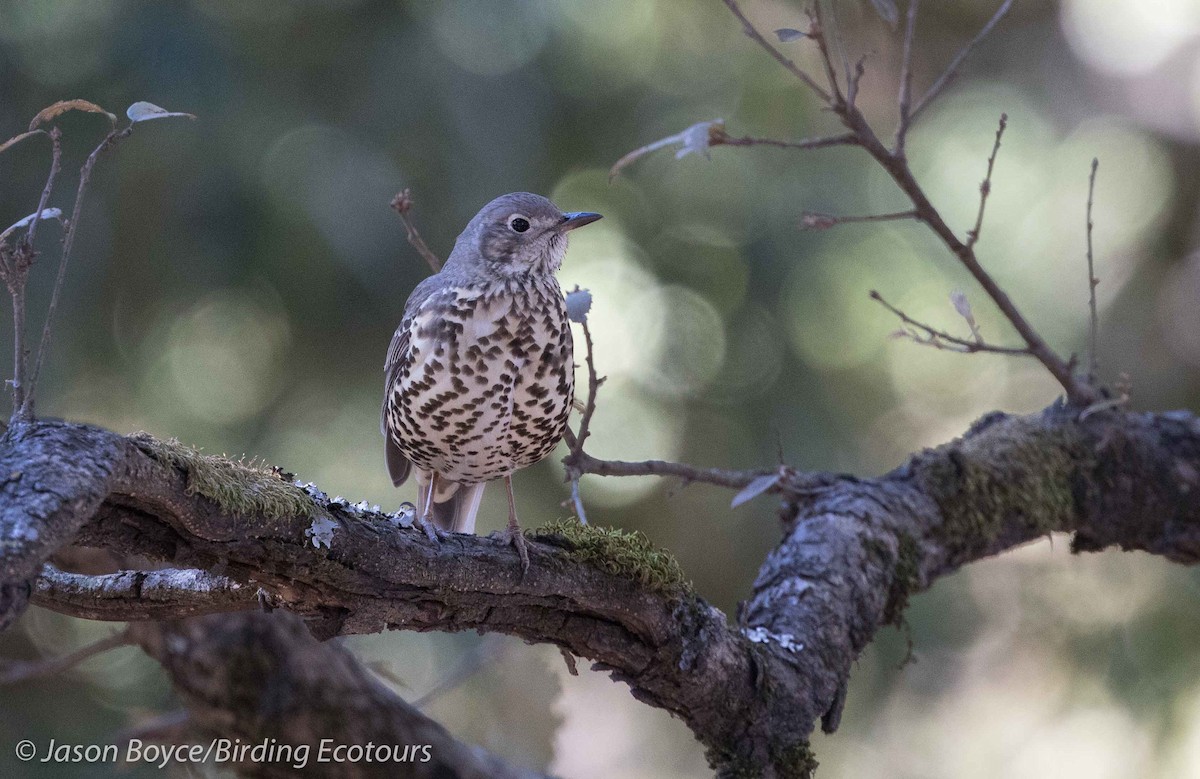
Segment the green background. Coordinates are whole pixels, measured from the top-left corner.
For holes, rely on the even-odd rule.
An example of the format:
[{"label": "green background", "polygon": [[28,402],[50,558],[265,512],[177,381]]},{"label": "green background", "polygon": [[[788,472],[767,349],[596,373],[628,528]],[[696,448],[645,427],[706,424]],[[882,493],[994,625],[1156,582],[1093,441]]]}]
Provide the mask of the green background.
[{"label": "green background", "polygon": [[[38,404],[39,413],[179,438],[211,452],[263,457],[336,494],[393,508],[412,493],[389,486],[377,427],[383,356],[409,290],[427,273],[387,204],[399,188],[412,187],[423,236],[442,255],[479,206],[507,190],[544,192],[565,210],[599,210],[606,219],[574,235],[561,280],[590,288],[602,388],[590,452],[749,469],[784,460],[800,468],[883,474],[918,449],[951,439],[986,411],[1032,412],[1055,400],[1057,385],[1031,360],[950,354],[889,337],[898,323],[866,294],[873,288],[914,316],[965,334],[948,294],[963,289],[990,341],[1016,340],[949,253],[915,222],[849,225],[818,233],[796,229],[801,211],[849,214],[902,210],[909,204],[862,151],[723,148],[677,160],[667,150],[638,162],[610,186],[606,169],[625,152],[702,120],[724,118],[731,133],[794,139],[838,130],[800,85],[750,41],[716,0],[570,0],[566,2],[0,1],[0,139],[20,132],[40,108],[62,98],[86,97],[117,113],[138,99],[198,115],[197,121],[148,122],[97,168]],[[1145,7],[1128,0],[1020,3],[911,135],[909,156],[930,197],[961,236],[974,221],[980,181],[1001,110],[1010,117],[978,253],[1047,339],[1065,354],[1087,348],[1084,210],[1090,158],[1101,157],[1095,212],[1103,378],[1130,377],[1135,409],[1194,408],[1200,389],[1200,261],[1188,254],[1197,237],[1200,12],[1185,0]],[[813,743],[829,777],[1180,776],[1200,772],[1200,577],[1143,554],[1069,555],[1067,538],[1053,538],[958,573],[912,601],[906,631],[884,631],[856,666],[841,732]],[[684,727],[595,672],[571,679],[555,650],[494,637],[390,634],[347,640],[365,659],[386,664],[409,699],[431,690],[456,662],[488,657],[477,674],[426,708],[461,738],[569,777],[703,776],[703,755]],[[676,554],[704,597],[731,614],[779,533],[770,499],[729,510],[730,492],[660,480],[587,478],[582,487],[591,522],[641,530]],[[131,648],[99,657],[71,675],[0,692],[0,769],[7,775],[96,776],[96,769],[18,765],[10,749],[21,738],[97,743],[176,704],[158,668]],[[897,35],[864,3],[839,2],[851,56],[868,51],[860,104],[886,137],[895,119]],[[914,80],[919,95],[993,11],[994,3],[926,3],[918,28]],[[113,629],[32,609],[0,642],[4,657],[55,655]],[[0,155],[0,223],[32,212],[47,169],[47,144],[36,138]],[[561,467],[554,457],[516,477],[521,518],[527,527],[569,515]],[[100,117],[65,115],[66,172],[52,204],[68,207],[78,165],[105,130]],[[35,332],[57,260],[56,227],[45,225],[31,295]],[[764,30],[805,25],[800,3],[746,1],[745,10]],[[480,521],[483,533],[503,526],[503,490],[489,489]],[[807,68],[817,65],[805,41],[780,45]],[[900,669],[910,640],[917,661]]]}]

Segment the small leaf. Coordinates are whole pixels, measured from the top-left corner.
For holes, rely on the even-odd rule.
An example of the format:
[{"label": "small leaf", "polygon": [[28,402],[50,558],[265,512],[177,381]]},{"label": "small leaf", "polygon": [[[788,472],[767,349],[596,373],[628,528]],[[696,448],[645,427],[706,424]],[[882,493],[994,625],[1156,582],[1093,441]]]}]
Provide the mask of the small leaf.
[{"label": "small leaf", "polygon": [[[0,243],[15,231],[29,226],[38,215],[36,213],[28,216],[11,225],[0,234]],[[54,219],[61,221],[62,213],[60,209],[56,207],[44,209],[41,213],[40,220]]]},{"label": "small leaf", "polygon": [[581,324],[585,323],[592,304],[592,297],[590,291],[577,287],[566,295],[565,301],[568,318],[572,321]]},{"label": "small leaf", "polygon": [[10,147],[32,136],[37,135],[46,134],[43,130],[37,129],[39,130],[33,130],[20,134],[9,139],[0,145],[0,152],[4,151]]},{"label": "small leaf", "polygon": [[196,119],[194,115],[181,112],[171,112],[154,104],[144,101],[140,101],[130,105],[126,112],[127,117],[134,123],[150,120],[177,117]]},{"label": "small leaf", "polygon": [[952,304],[956,310],[969,326],[973,337],[978,342],[982,342],[980,330],[974,317],[970,303],[964,292],[956,290],[950,294]]},{"label": "small leaf", "polygon": [[780,42],[790,42],[802,38],[808,37],[808,34],[799,30],[791,28],[781,28],[774,31]]},{"label": "small leaf", "polygon": [[871,0],[871,3],[880,17],[890,25],[894,27],[898,22],[899,16],[898,9],[894,0]]},{"label": "small leaf", "polygon": [[609,175],[610,183],[626,167],[635,161],[650,153],[674,144],[680,144],[682,148],[677,152],[676,157],[680,158],[694,152],[699,152],[708,158],[708,148],[726,137],[723,120],[717,119],[695,124],[681,132],[665,137],[636,149],[624,155],[610,168]]},{"label": "small leaf", "polygon": [[734,497],[731,503],[731,508],[736,508],[745,503],[775,487],[779,483],[781,476],[779,472],[757,477]]},{"label": "small leaf", "polygon": [[676,153],[676,159],[680,159],[692,153],[698,153],[709,159],[709,149],[715,133],[720,134],[724,132],[722,120],[714,120],[695,124],[685,129],[680,135],[682,146]]},{"label": "small leaf", "polygon": [[75,110],[103,114],[108,118],[112,126],[116,127],[117,117],[94,103],[80,99],[59,101],[41,110],[32,120],[29,127],[31,131],[36,129],[39,125],[56,117],[68,111]]}]

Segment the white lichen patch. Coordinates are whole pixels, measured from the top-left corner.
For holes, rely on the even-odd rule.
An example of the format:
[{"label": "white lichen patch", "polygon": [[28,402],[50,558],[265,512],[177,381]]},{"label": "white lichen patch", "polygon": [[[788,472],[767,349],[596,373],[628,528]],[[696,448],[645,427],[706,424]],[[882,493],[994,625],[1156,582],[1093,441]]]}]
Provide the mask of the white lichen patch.
[{"label": "white lichen patch", "polygon": [[744,628],[740,631],[749,640],[755,643],[774,643],[791,652],[798,652],[804,650],[804,645],[796,641],[794,636],[789,633],[773,633],[762,626],[751,628]]}]

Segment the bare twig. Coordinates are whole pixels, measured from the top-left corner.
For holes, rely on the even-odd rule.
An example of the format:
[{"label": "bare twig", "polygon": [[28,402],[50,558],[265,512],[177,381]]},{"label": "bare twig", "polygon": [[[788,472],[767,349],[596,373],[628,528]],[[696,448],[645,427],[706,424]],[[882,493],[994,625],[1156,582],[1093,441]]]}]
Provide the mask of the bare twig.
[{"label": "bare twig", "polygon": [[52,154],[51,167],[39,201],[38,207],[28,229],[27,240],[32,247],[35,243],[37,228],[46,209],[56,179],[59,172],[62,152],[61,145],[61,132],[56,125],[48,132],[52,145]]},{"label": "bare twig", "polygon": [[911,61],[917,14],[920,0],[910,0],[908,8],[902,53],[899,94],[898,98],[899,118],[894,145],[894,154],[902,159],[905,155],[905,145],[910,119],[912,76]]},{"label": "bare twig", "polygon": [[[837,12],[838,5],[837,0],[830,0],[830,16],[834,39],[842,65],[842,69],[846,82],[846,101],[851,107],[855,104],[858,82],[850,65],[845,40],[842,34]],[[858,75],[862,74],[862,58],[858,63]],[[817,0],[816,5],[820,4],[821,0]]]},{"label": "bare twig", "polygon": [[582,502],[579,483],[583,470],[580,466],[581,461],[588,456],[582,451],[590,432],[590,424],[596,408],[596,400],[599,388],[606,378],[599,376],[595,366],[594,355],[594,346],[586,314],[579,321],[584,334],[586,352],[585,359],[588,377],[588,393],[583,408],[578,435],[567,428],[565,438],[571,451],[563,461],[571,484],[572,497],[577,517],[581,524],[587,525],[587,519]]},{"label": "bare twig", "polygon": [[769,138],[747,136],[735,137],[726,135],[718,140],[711,141],[710,145],[721,145],[740,146],[763,145],[792,149],[817,149],[840,145],[857,145],[858,141],[854,135],[847,133],[817,137],[793,141]]},{"label": "bare twig", "polygon": [[894,314],[905,324],[916,330],[901,330],[896,333],[917,343],[939,349],[964,353],[974,353],[983,352],[1010,355],[1031,355],[1029,347],[1007,347],[991,345],[983,341],[976,327],[971,322],[972,339],[961,338],[914,319],[887,301],[877,291],[871,290],[870,298],[878,302]]},{"label": "bare twig", "polygon": [[58,271],[48,307],[41,337],[24,401],[18,415],[27,419],[32,416],[36,387],[44,360],[50,344],[54,319],[65,281],[66,272],[82,212],[82,206],[92,172],[100,156],[117,145],[120,141],[132,134],[135,125],[131,123],[123,129],[110,131],[91,153],[80,170],[80,177],[73,209],[66,227]]},{"label": "bare twig", "polygon": [[980,186],[980,201],[975,225],[968,233],[967,247],[971,248],[978,242],[981,232],[986,203],[991,190],[991,180],[995,162],[1001,143],[1002,137],[1007,125],[1007,115],[1002,113],[999,122],[992,151],[988,159],[985,177]]},{"label": "bare twig", "polygon": [[738,20],[742,23],[745,34],[761,46],[778,62],[786,69],[799,79],[824,102],[830,102],[830,95],[817,84],[815,80],[806,73],[790,59],[785,56],[763,36],[744,14],[735,0],[723,0],[724,3]]},{"label": "bare twig", "polygon": [[914,122],[920,115],[940,94],[957,77],[959,69],[973,48],[983,40],[1009,11],[1013,4],[1013,0],[1005,0],[980,31],[968,44],[961,49],[944,72],[918,102],[912,111],[910,117],[910,122]]},{"label": "bare twig", "polygon": [[433,273],[439,272],[441,265],[440,259],[426,244],[409,214],[414,204],[410,189],[406,188],[394,197],[391,206],[399,215],[405,227],[407,240],[428,264]]},{"label": "bare twig", "polygon": [[[821,1],[817,0],[808,11],[811,24],[809,35],[817,43],[830,88],[831,96],[828,101],[834,105],[842,105],[847,104],[841,93],[836,70],[834,66],[825,31]],[[850,73],[846,73],[847,81]]]},{"label": "bare twig", "polygon": [[1098,320],[1096,290],[1099,280],[1095,275],[1094,266],[1093,243],[1093,229],[1094,225],[1092,215],[1095,185],[1099,162],[1098,158],[1094,158],[1091,164],[1086,212],[1087,264],[1089,283],[1089,302],[1090,316],[1089,339],[1089,377],[1094,380],[1097,376],[1098,366]]},{"label": "bare twig", "polygon": [[6,686],[39,678],[55,675],[71,669],[93,657],[119,647],[130,645],[131,641],[128,628],[65,655],[31,662],[18,662],[10,664],[0,672],[0,686]]},{"label": "bare twig", "polygon": [[907,211],[881,214],[859,215],[833,215],[816,212],[805,212],[801,215],[799,226],[801,230],[821,230],[828,229],[837,225],[848,223],[894,221],[909,219],[919,219],[919,213],[913,209]]}]

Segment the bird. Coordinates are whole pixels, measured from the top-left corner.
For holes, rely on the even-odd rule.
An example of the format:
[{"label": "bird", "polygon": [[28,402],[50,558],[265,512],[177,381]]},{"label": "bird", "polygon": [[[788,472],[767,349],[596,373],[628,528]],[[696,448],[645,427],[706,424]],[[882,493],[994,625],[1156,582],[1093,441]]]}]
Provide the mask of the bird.
[{"label": "bird", "polygon": [[530,564],[516,512],[512,474],[547,457],[564,435],[574,397],[573,342],[564,297],[556,275],[564,260],[569,232],[602,218],[597,212],[563,212],[545,196],[516,191],[491,200],[469,221],[441,269],[418,284],[410,295],[387,352],[381,422],[387,468],[394,485],[399,488],[415,470],[418,492],[415,520],[433,542],[451,532],[473,533],[485,485],[500,478],[505,482],[509,514],[504,536],[518,551],[524,573]]}]

